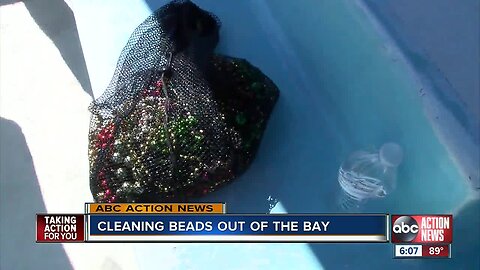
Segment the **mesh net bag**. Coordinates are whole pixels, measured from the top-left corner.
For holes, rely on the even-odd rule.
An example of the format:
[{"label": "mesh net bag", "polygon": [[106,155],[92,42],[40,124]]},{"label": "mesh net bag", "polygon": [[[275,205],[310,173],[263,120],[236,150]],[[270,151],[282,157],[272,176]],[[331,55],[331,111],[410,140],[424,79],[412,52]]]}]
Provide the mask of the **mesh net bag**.
[{"label": "mesh net bag", "polygon": [[234,179],[248,168],[255,155],[269,117],[279,95],[278,89],[262,72],[245,60],[213,54],[219,38],[220,22],[215,16],[201,9],[189,1],[173,1],[153,13],[134,31],[121,54],[112,80],[102,96],[92,102],[90,109],[92,115],[89,136],[90,187],[96,202],[159,202],[182,201],[205,194]]}]

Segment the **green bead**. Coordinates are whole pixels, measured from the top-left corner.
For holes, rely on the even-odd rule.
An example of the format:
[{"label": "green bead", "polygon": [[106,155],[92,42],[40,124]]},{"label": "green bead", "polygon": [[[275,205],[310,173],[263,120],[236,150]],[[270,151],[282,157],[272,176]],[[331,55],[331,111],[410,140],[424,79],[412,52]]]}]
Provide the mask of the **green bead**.
[{"label": "green bead", "polygon": [[129,166],[131,166],[133,162],[132,163],[132,158],[130,156],[126,156],[124,160],[124,163]]},{"label": "green bead", "polygon": [[116,173],[117,177],[120,177],[118,178],[122,179],[126,178],[127,174],[126,170],[122,168],[118,168],[120,169],[117,169]]},{"label": "green bead", "polygon": [[257,82],[255,82],[250,85],[252,86],[250,86],[253,91],[257,92],[261,90],[262,90],[263,87],[261,83]]},{"label": "green bead", "polygon": [[236,117],[236,122],[240,125],[244,125],[247,121],[246,117],[244,113],[238,113]]},{"label": "green bead", "polygon": [[122,158],[120,154],[121,153],[115,152],[112,156],[112,160],[117,163],[121,162]]}]

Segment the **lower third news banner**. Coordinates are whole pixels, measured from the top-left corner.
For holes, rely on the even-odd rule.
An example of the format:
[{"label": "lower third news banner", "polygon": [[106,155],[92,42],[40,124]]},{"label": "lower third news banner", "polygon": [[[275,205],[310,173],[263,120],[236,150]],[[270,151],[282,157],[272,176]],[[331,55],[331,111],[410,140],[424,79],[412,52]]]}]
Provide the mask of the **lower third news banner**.
[{"label": "lower third news banner", "polygon": [[187,204],[183,203],[157,204],[96,204],[86,203],[85,214],[37,214],[37,231],[36,240],[43,243],[54,242],[389,242],[389,215],[383,214],[353,214],[349,215],[293,214],[242,215],[232,214],[226,214],[224,203],[207,203]]},{"label": "lower third news banner", "polygon": [[263,215],[235,215],[231,214],[197,215],[96,215],[86,215],[86,226],[85,241],[90,242],[388,242],[388,215],[279,215],[275,214]]}]

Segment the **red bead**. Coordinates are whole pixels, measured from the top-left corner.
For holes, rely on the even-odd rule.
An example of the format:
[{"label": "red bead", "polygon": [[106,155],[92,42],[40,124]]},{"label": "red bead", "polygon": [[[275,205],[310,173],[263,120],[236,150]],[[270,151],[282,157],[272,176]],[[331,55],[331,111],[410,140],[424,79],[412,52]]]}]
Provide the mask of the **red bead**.
[{"label": "red bead", "polygon": [[111,194],[111,190],[109,189],[108,188],[105,192],[106,197],[107,196],[110,196]]},{"label": "red bead", "polygon": [[106,180],[102,180],[101,184],[103,188],[104,186],[104,188],[107,187],[107,181]]},{"label": "red bead", "polygon": [[162,87],[163,84],[161,80],[160,80],[156,82],[155,86],[159,88]]}]

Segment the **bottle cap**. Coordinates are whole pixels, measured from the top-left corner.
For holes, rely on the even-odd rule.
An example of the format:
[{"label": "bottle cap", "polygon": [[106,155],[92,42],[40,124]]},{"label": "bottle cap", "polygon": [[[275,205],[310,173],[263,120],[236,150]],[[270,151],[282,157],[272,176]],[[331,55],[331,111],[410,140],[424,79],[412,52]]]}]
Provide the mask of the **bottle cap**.
[{"label": "bottle cap", "polygon": [[403,151],[401,146],[395,143],[393,143],[389,142],[382,145],[379,152],[380,160],[383,165],[391,167],[396,167],[400,165],[403,159]]}]

